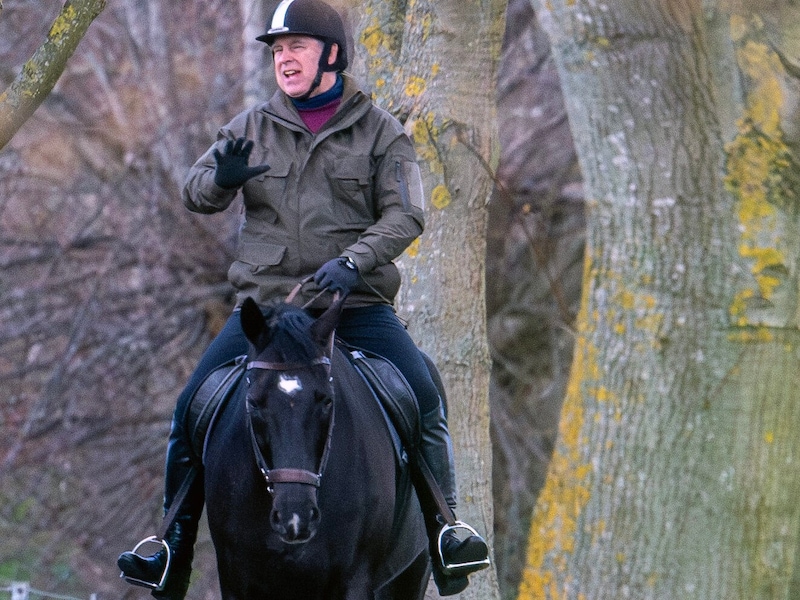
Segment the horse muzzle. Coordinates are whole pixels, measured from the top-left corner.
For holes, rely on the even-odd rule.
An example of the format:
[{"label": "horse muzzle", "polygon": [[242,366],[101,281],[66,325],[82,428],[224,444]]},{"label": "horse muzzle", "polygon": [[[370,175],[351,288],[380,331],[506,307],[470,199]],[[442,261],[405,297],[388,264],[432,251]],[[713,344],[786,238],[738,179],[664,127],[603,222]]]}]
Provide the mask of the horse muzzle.
[{"label": "horse muzzle", "polygon": [[321,515],[316,498],[316,487],[300,484],[284,484],[275,486],[274,491],[272,509],[270,513],[270,524],[272,529],[285,544],[301,544],[309,541],[316,533],[321,519]]},{"label": "horse muzzle", "polygon": [[320,512],[316,505],[302,509],[292,510],[280,510],[275,508],[271,511],[270,518],[271,527],[284,543],[291,544],[301,544],[307,542],[316,534],[320,518]]}]

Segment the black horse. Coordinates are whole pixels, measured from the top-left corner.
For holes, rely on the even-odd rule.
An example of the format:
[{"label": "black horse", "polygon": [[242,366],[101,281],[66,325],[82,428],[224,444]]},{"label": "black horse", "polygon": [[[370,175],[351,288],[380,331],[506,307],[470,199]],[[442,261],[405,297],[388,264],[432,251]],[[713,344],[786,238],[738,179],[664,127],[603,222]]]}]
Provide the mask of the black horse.
[{"label": "black horse", "polygon": [[243,303],[240,320],[250,346],[244,380],[213,428],[206,444],[205,471],[207,514],[217,558],[223,600],[422,600],[431,571],[422,514],[407,472],[397,454],[379,405],[342,352],[331,343],[344,300],[337,300],[316,320],[303,310],[283,303],[261,310],[252,300]]}]

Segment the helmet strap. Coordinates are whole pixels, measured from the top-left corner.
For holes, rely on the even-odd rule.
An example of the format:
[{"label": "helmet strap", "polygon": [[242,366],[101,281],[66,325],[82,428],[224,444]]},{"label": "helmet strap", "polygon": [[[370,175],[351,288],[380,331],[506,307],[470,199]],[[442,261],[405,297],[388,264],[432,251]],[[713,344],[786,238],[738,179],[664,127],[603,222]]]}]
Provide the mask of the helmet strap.
[{"label": "helmet strap", "polygon": [[317,73],[309,89],[306,93],[299,97],[292,99],[298,102],[304,102],[308,100],[313,92],[318,88],[321,82],[323,74],[322,70],[318,68]]}]

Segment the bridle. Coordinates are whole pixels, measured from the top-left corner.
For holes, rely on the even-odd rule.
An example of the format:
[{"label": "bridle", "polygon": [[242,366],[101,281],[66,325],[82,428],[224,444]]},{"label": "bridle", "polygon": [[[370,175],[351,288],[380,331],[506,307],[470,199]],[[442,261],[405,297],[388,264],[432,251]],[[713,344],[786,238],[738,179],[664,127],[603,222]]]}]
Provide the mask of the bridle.
[{"label": "bridle", "polygon": [[[266,482],[269,493],[274,496],[274,483],[298,483],[312,486],[319,488],[324,470],[327,463],[333,433],[335,417],[335,402],[332,410],[324,449],[317,472],[296,468],[270,468],[261,452],[253,429],[250,406],[247,404],[248,417],[247,421],[250,434],[252,447],[258,467]],[[246,372],[252,370],[262,370],[282,372],[303,369],[319,365],[323,365],[326,369],[326,378],[331,382],[331,360],[334,338],[331,334],[328,350],[328,356],[323,355],[306,362],[278,362],[254,360],[246,363]],[[304,285],[313,279],[313,275],[305,278],[296,284],[284,301],[287,305],[292,303]],[[306,309],[327,290],[323,289],[301,308]],[[338,290],[333,296],[333,302],[338,301],[340,297]]]},{"label": "bridle", "polygon": [[[266,482],[269,493],[274,496],[274,484],[281,483],[296,483],[314,486],[318,489],[327,462],[333,433],[335,410],[332,408],[325,445],[317,472],[296,468],[270,468],[263,456],[258,444],[254,430],[250,413],[250,407],[248,403],[248,427],[250,434],[253,451],[258,467]],[[254,360],[247,363],[246,370],[263,370],[283,372],[293,370],[304,369],[312,366],[323,365],[326,369],[326,377],[330,380],[331,359],[326,356],[320,356],[308,362],[286,363]]]}]

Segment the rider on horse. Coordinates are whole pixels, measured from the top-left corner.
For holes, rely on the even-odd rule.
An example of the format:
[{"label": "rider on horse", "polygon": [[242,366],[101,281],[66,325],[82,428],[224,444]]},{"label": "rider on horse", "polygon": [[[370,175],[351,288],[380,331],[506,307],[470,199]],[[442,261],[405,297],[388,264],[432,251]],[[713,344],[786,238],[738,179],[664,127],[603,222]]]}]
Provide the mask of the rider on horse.
[{"label": "rider on horse", "polygon": [[[173,516],[163,540],[169,546],[146,558],[132,551],[123,553],[117,562],[127,579],[152,586],[154,597],[176,600],[186,596],[198,523],[204,504],[202,468],[187,491],[178,491],[197,461],[185,432],[186,407],[205,377],[219,365],[248,351],[237,311],[246,297],[262,304],[287,295],[298,281],[313,274],[314,289],[304,291],[313,311],[323,310],[328,302],[318,292],[325,289],[348,294],[336,335],[348,344],[385,357],[394,362],[413,388],[420,408],[422,432],[420,451],[452,510],[456,504],[456,482],[450,437],[442,402],[425,360],[391,307],[400,284],[399,272],[393,262],[423,230],[423,186],[413,144],[396,118],[374,105],[345,71],[348,64],[345,30],[340,15],[321,0],[282,0],[264,34],[256,38],[271,46],[278,91],[266,102],[240,114],[218,132],[218,140],[191,168],[182,194],[185,205],[196,213],[213,213],[225,210],[241,192],[245,211],[236,257],[227,275],[237,291],[237,309],[205,353],[177,402],[167,452],[164,506]],[[426,517],[432,542],[435,581],[442,595],[458,593],[468,585],[467,574],[487,565],[488,547],[477,533],[461,540],[451,528],[438,535],[446,518],[431,513]],[[178,496],[180,507],[171,507]]]}]

